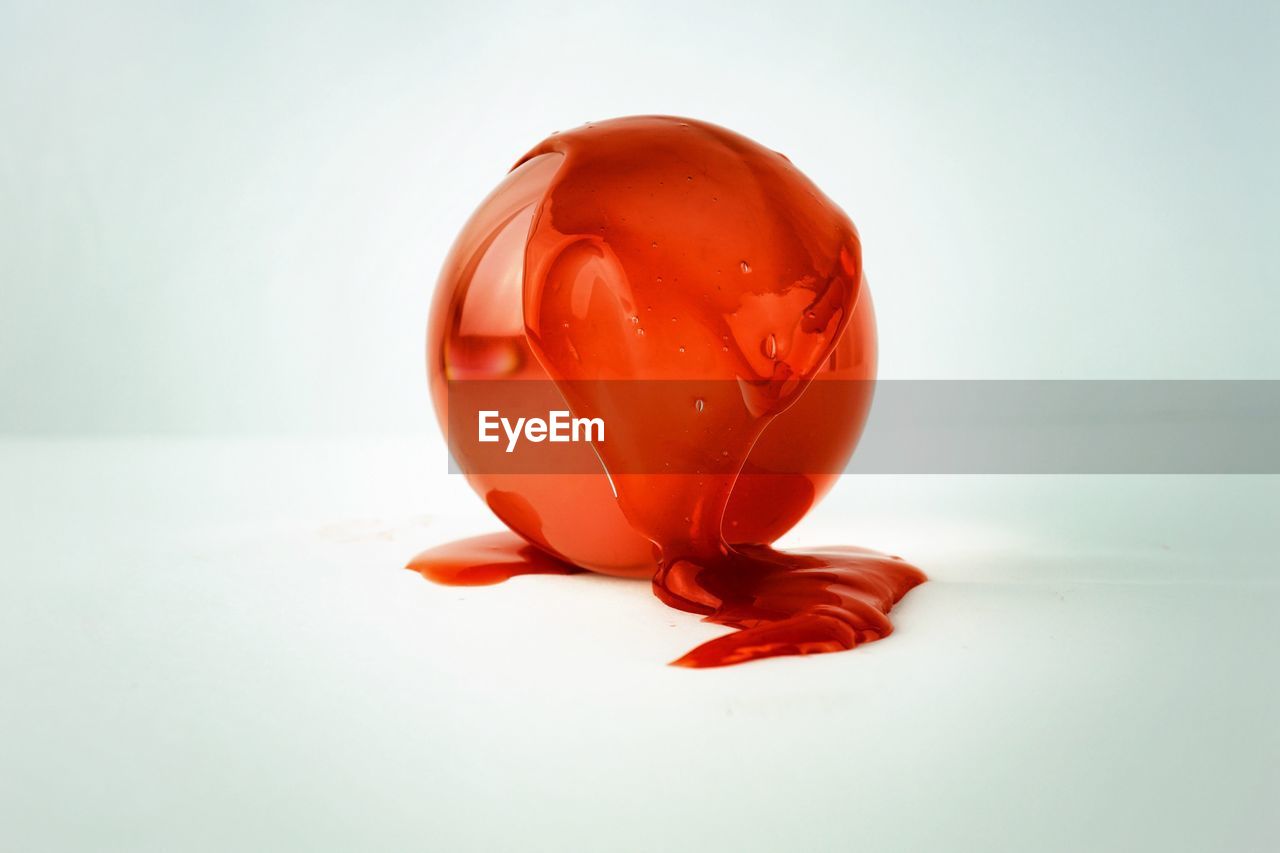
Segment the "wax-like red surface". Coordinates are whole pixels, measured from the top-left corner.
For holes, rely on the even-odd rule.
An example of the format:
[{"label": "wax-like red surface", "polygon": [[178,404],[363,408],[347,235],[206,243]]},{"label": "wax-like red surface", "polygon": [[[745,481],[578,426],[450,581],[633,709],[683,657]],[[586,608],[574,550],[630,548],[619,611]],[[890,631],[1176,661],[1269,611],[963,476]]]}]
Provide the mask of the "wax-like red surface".
[{"label": "wax-like red surface", "polygon": [[[655,594],[669,604],[740,630],[692,651],[675,663],[696,667],[724,665],[766,656],[842,650],[889,634],[888,610],[924,575],[901,560],[851,548],[792,555],[766,547],[809,510],[854,448],[870,401],[854,382],[840,409],[806,407],[803,392],[812,380],[874,378],[875,322],[862,274],[860,242],[849,218],[781,155],[715,125],[667,117],[638,117],[602,122],[552,136],[529,153],[469,222],[445,265],[429,331],[428,365],[439,411],[446,379],[556,380],[573,415],[603,418],[611,434],[596,450],[611,475],[474,475],[470,479],[507,526],[561,561],[615,574],[652,576]],[[702,396],[594,393],[591,380],[708,380]],[[414,566],[430,576],[457,556],[446,548],[419,557]]]}]

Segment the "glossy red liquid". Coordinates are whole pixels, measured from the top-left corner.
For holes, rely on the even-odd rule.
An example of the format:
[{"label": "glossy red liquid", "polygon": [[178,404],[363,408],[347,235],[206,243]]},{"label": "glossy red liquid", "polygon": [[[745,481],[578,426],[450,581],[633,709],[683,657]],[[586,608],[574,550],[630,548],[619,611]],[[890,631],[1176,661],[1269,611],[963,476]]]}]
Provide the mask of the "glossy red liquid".
[{"label": "glossy red liquid", "polygon": [[[666,117],[634,117],[595,124],[550,137],[526,156],[465,227],[443,271],[429,329],[428,364],[437,410],[444,421],[446,379],[554,379],[574,416],[602,417],[612,433],[596,450],[611,475],[473,475],[468,477],[503,522],[557,561],[615,574],[651,576],[655,593],[666,603],[740,630],[689,652],[677,665],[720,666],[768,656],[841,650],[889,634],[888,609],[925,576],[899,559],[850,548],[791,555],[768,547],[832,485],[834,469],[853,452],[870,400],[853,382],[838,409],[806,407],[803,392],[813,380],[874,378],[875,324],[856,232],[849,219],[784,157],[714,125]],[[707,394],[696,397],[593,393],[590,380],[707,380]],[[411,567],[446,583],[468,559],[467,542],[423,553]],[[501,575],[515,563],[539,572],[546,564],[513,544],[499,561]],[[493,565],[492,549],[478,560]]]},{"label": "glossy red liquid", "polygon": [[557,559],[512,533],[507,532],[479,536],[457,541],[424,552],[410,562],[408,568],[419,572],[426,578],[437,583],[456,586],[479,586],[500,583],[518,575],[537,574],[555,574],[564,575],[582,573],[582,569]]}]

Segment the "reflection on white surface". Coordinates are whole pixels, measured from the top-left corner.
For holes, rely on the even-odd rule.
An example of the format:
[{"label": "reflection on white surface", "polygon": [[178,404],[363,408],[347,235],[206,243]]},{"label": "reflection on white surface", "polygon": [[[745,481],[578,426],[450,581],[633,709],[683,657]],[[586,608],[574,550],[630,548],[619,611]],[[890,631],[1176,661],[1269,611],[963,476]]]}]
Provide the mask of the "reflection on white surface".
[{"label": "reflection on white surface", "polygon": [[857,544],[904,553],[934,577],[895,609],[896,634],[850,653],[693,672],[661,664],[722,630],[660,605],[644,585],[595,576],[519,578],[491,589],[439,588],[398,567],[421,547],[495,527],[460,478],[437,476],[444,455],[432,442],[9,441],[0,445],[0,539],[0,644],[3,847],[36,850],[668,849],[1123,850],[1268,849],[1280,838],[1273,806],[1280,783],[1280,697],[1273,662],[1280,634],[1272,525],[1280,477],[849,478],[787,539],[794,544]]}]

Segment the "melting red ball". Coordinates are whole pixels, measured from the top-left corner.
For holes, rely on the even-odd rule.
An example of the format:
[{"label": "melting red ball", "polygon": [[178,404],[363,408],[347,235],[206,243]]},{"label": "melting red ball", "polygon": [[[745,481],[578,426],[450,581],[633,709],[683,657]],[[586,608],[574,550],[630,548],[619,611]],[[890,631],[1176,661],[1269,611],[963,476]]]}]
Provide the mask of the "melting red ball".
[{"label": "melting red ball", "polygon": [[[597,444],[600,473],[529,474],[468,471],[465,452],[458,461],[494,513],[524,540],[508,540],[502,560],[492,559],[493,539],[479,561],[506,575],[580,567],[613,574],[650,577],[662,601],[740,630],[693,650],[676,664],[713,667],[774,655],[835,651],[883,637],[892,630],[886,613],[924,575],[901,560],[851,548],[790,555],[768,547],[828,490],[856,445],[870,402],[870,381],[875,375],[875,319],[862,272],[859,238],[850,220],[783,156],[716,125],[669,117],[632,117],[593,124],[549,138],[524,157],[468,222],[444,266],[429,325],[428,364],[433,394],[443,425],[449,380],[554,380],[573,416],[599,418],[611,428],[611,440]],[[425,552],[410,566],[445,582],[477,546],[467,541]],[[699,395],[610,392],[620,382],[703,382]],[[813,382],[837,382],[820,394],[804,394]]]}]

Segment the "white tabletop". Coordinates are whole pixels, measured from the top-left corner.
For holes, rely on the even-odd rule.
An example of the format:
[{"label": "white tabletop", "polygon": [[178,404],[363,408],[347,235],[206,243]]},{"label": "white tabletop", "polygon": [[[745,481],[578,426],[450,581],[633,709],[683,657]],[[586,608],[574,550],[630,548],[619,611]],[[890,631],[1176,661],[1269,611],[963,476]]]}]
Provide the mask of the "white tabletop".
[{"label": "white tabletop", "polygon": [[644,584],[594,576],[524,577],[492,588],[439,588],[400,568],[418,549],[498,526],[458,476],[448,476],[436,438],[326,441],[152,439],[0,442],[0,848],[25,851],[432,850],[1262,850],[1280,847],[1279,602],[1275,529],[1280,513],[1280,477],[847,477],[783,545],[856,544],[904,554],[933,577],[895,609],[895,635],[849,653],[692,672],[663,663],[724,630],[660,605]]}]

